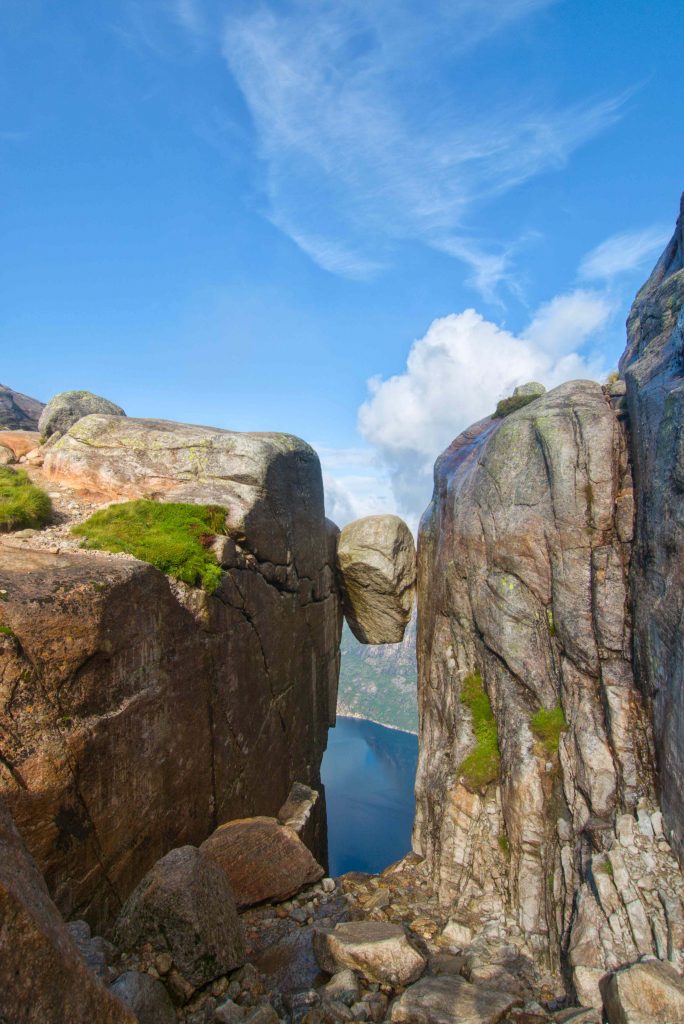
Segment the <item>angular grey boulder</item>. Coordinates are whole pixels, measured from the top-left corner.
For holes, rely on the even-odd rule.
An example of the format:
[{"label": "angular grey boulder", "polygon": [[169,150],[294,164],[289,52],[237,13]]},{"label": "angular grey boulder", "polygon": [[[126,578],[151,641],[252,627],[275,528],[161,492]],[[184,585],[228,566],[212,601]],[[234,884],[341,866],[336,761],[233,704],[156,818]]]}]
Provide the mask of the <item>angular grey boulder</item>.
[{"label": "angular grey boulder", "polygon": [[407,989],[393,1004],[391,1010],[391,1021],[400,1024],[498,1024],[519,1001],[516,997],[507,992],[498,991],[488,986],[471,984],[460,976],[441,976],[437,977],[427,977]]},{"label": "angular grey boulder", "polygon": [[684,1021],[684,980],[670,964],[653,960],[633,964],[619,969],[601,983],[604,1007],[609,1024],[673,1024]]},{"label": "angular grey boulder", "polygon": [[232,893],[226,875],[216,864],[195,847],[186,846],[171,851],[154,865],[127,900],[117,920],[115,932],[117,944],[129,951],[138,950],[147,942],[156,950],[167,951],[171,956],[175,967],[192,986],[199,987],[242,965],[245,961],[239,921]]},{"label": "angular grey boulder", "polygon": [[136,1014],[139,1024],[176,1024],[176,1012],[163,984],[149,975],[136,971],[127,971],[116,980],[111,987],[111,991]]},{"label": "angular grey boulder", "polygon": [[409,985],[421,976],[426,966],[426,960],[410,943],[401,925],[377,921],[354,921],[340,924],[330,931],[321,929],[314,932],[313,946],[317,961],[324,971],[334,974],[346,968],[351,969],[372,983],[396,985]]},{"label": "angular grey boulder", "polygon": [[345,526],[339,537],[337,549],[337,565],[345,617],[356,638],[364,644],[400,643],[412,614],[415,589],[416,565],[415,543],[408,527],[399,517],[390,515],[364,517]]},{"label": "angular grey boulder", "polygon": [[39,429],[42,435],[49,437],[56,433],[64,434],[78,421],[88,415],[97,414],[112,416],[125,416],[125,411],[109,400],[87,391],[67,391],[55,395],[48,403],[42,411],[38,424]]},{"label": "angular grey boulder", "polygon": [[514,389],[513,396],[514,398],[525,397],[540,397],[546,393],[546,389],[544,385],[538,382],[533,381],[518,386]]}]

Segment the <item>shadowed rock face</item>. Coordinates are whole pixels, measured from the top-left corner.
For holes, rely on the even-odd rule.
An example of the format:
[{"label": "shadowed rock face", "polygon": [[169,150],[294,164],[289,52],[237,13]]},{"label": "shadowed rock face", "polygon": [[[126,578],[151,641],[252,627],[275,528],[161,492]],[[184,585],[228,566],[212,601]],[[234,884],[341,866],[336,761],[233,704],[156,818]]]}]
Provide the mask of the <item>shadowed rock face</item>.
[{"label": "shadowed rock face", "polygon": [[[429,861],[444,904],[454,904],[476,926],[504,920],[533,958],[555,970],[567,950],[578,988],[591,1004],[599,1000],[597,981],[606,967],[656,949],[645,921],[657,918],[663,933],[676,933],[682,880],[665,845],[662,864],[652,866],[673,904],[668,918],[656,892],[635,888],[645,869],[638,858],[658,852],[647,808],[653,810],[652,750],[648,715],[632,675],[628,589],[633,519],[632,481],[620,413],[596,382],[580,381],[563,385],[501,421],[484,420],[460,436],[436,463],[434,496],[420,526],[418,566],[419,619],[418,654],[421,727],[414,848]],[[461,700],[465,682],[479,674],[496,722],[500,766],[482,781],[472,767],[479,752],[472,707]],[[605,862],[605,852],[615,844],[618,823],[625,834],[634,826],[614,864]]]},{"label": "shadowed rock face", "polygon": [[[218,556],[226,572],[214,596],[170,581],[153,567],[126,557],[82,552],[70,556],[4,546],[0,554],[0,621],[10,632],[0,633],[0,787],[62,913],[86,918],[101,933],[143,874],[173,846],[201,843],[222,821],[254,815],[275,815],[295,780],[318,788],[320,763],[335,712],[341,615],[334,583],[334,556],[324,515],[320,468],[315,454],[304,443],[282,435],[238,435],[206,428],[160,427],[122,418],[90,417],[79,422],[51,451],[51,475],[112,495],[134,496],[151,491],[179,500],[218,502],[228,507],[231,532]],[[305,833],[320,860],[325,858],[324,801],[320,799]],[[165,472],[164,488],[153,484]]]},{"label": "shadowed rock face", "polygon": [[635,670],[644,690],[652,702],[663,812],[681,860],[684,856],[684,634],[681,627],[684,604],[684,360],[684,199],[674,235],[652,274],[635,299],[628,320],[628,344],[619,366],[626,380],[637,503],[637,511],[633,577]]},{"label": "shadowed rock face", "polygon": [[35,863],[28,853],[6,808],[0,800],[0,940],[0,1018],[14,1024],[62,1024],[69,1021],[96,1021],[100,1024],[135,1024],[136,1019],[94,976],[83,961],[56,908],[50,899],[43,879]]},{"label": "shadowed rock face", "polygon": [[37,431],[39,419],[44,406],[41,402],[12,390],[4,385],[0,384],[0,430],[18,430]]}]

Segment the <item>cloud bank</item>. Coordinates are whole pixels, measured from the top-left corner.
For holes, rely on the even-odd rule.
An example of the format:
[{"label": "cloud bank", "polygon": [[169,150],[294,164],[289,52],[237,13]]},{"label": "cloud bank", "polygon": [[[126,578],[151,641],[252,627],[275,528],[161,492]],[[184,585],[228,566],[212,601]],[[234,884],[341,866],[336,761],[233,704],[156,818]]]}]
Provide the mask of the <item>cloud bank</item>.
[{"label": "cloud bank", "polygon": [[607,324],[613,310],[611,301],[602,293],[579,289],[556,298],[540,308],[520,337],[486,319],[473,308],[435,320],[424,336],[412,344],[404,372],[386,379],[374,378],[369,383],[370,398],[359,408],[358,430],[379,455],[388,472],[398,508],[414,526],[429,499],[432,488],[432,471],[435,457],[465,428],[493,411],[499,399],[511,393],[517,385],[534,379],[550,387],[572,378],[600,378],[607,370],[600,356],[581,355],[578,349]]}]

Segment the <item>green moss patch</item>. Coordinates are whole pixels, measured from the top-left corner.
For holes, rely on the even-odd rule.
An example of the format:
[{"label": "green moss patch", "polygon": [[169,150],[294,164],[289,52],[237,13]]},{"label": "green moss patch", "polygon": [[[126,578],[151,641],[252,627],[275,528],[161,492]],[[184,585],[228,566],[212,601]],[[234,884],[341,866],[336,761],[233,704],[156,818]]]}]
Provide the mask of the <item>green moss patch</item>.
[{"label": "green moss patch", "polygon": [[542,746],[547,757],[557,755],[561,733],[567,729],[567,724],[562,707],[558,705],[552,709],[541,708],[531,717],[530,724],[533,734]]},{"label": "green moss patch", "polygon": [[86,521],[72,529],[73,534],[84,538],[82,547],[130,554],[157,567],[166,574],[193,586],[201,586],[211,594],[215,591],[221,581],[221,569],[210,546],[215,536],[226,533],[225,522],[226,510],[220,506],[154,502],[144,499],[111,506],[97,512]]},{"label": "green moss patch", "polygon": [[510,396],[498,402],[493,418],[504,418],[529,404],[540,397],[538,394],[523,394],[515,396]]},{"label": "green moss patch", "polygon": [[460,765],[460,773],[466,785],[473,789],[479,789],[498,779],[500,771],[500,759],[496,721],[489,698],[485,690],[482,678],[479,673],[474,673],[464,678],[460,701],[470,710],[473,731],[476,742],[475,747]]},{"label": "green moss patch", "polygon": [[0,532],[31,528],[42,528],[52,517],[52,506],[48,494],[32,483],[26,472],[8,467],[0,467]]}]

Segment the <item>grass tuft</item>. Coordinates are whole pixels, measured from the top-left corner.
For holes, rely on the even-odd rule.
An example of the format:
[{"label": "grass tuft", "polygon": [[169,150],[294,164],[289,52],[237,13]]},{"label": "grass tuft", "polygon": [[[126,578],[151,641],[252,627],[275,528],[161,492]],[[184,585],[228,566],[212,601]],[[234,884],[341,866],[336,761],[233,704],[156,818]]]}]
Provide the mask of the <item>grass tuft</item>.
[{"label": "grass tuft", "polygon": [[557,754],[561,735],[567,728],[567,724],[562,707],[558,705],[550,710],[541,707],[532,717],[530,723],[533,734],[542,746],[545,754],[549,758]]},{"label": "grass tuft", "polygon": [[225,533],[226,509],[219,506],[156,502],[147,500],[138,500],[108,507],[97,512],[86,521],[72,529],[72,533],[84,538],[82,547],[130,554],[157,567],[166,574],[193,586],[200,586],[212,594],[220,584],[221,570],[215,556],[208,546],[216,535]]},{"label": "grass tuft", "polygon": [[479,673],[473,673],[464,679],[460,700],[471,712],[472,727],[476,742],[475,748],[465,758],[460,767],[460,773],[469,788],[479,789],[498,779],[500,771],[500,759],[496,721],[489,698],[485,690],[482,678]]},{"label": "grass tuft", "polygon": [[516,396],[510,396],[499,401],[492,418],[504,418],[529,404],[540,397],[538,394],[527,395],[524,394]]},{"label": "grass tuft", "polygon": [[50,499],[46,492],[33,484],[25,471],[13,469],[9,467],[0,467],[0,532],[31,528],[42,528],[52,517],[52,507]]}]

